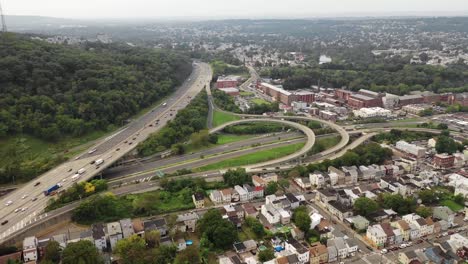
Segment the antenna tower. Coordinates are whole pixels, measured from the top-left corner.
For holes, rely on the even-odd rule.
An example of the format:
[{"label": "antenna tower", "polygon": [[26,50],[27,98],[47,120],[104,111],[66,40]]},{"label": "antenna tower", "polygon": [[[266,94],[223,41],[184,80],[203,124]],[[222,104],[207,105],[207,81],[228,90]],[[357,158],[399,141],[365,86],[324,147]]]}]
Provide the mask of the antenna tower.
[{"label": "antenna tower", "polygon": [[0,4],[0,13],[2,25],[2,32],[7,32],[7,28],[3,12],[1,5],[1,1]]}]

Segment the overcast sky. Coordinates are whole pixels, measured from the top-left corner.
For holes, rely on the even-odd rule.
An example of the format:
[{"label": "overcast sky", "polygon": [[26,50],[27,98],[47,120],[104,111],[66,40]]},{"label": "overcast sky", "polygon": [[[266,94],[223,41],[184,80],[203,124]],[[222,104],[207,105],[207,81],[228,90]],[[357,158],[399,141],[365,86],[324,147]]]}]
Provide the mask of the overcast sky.
[{"label": "overcast sky", "polygon": [[346,16],[413,15],[468,15],[468,0],[0,0],[5,13],[9,15],[33,15],[72,18],[217,18],[221,18],[300,17],[329,16]]}]

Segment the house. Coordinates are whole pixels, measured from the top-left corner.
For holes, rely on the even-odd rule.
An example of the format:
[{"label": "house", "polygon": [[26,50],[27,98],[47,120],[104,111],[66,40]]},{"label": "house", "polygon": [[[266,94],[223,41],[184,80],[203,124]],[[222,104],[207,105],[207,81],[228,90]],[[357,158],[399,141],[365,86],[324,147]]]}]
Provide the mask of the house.
[{"label": "house", "polygon": [[269,224],[274,225],[280,222],[281,214],[280,216],[279,210],[274,207],[273,204],[269,203],[267,203],[261,206],[261,213],[265,218],[268,222]]},{"label": "house", "polygon": [[144,234],[144,227],[143,222],[139,219],[133,219],[132,222],[133,227],[135,234],[139,235],[140,236]]},{"label": "house", "polygon": [[334,246],[327,246],[328,256],[328,262],[332,262],[337,261],[338,257],[338,253],[336,247]]},{"label": "house", "polygon": [[86,240],[92,242],[94,245],[94,242],[92,230],[87,230],[80,233],[80,240]]},{"label": "house", "polygon": [[264,187],[260,186],[253,186],[246,184],[244,184],[243,187],[248,191],[250,199],[261,198],[264,196]]},{"label": "house", "polygon": [[395,242],[395,235],[393,231],[393,229],[390,224],[386,222],[387,223],[381,223],[380,225],[384,231],[386,236],[385,246],[390,246],[394,244]]},{"label": "house", "polygon": [[167,224],[165,219],[163,218],[159,218],[161,219],[148,220],[143,222],[143,224],[145,232],[148,232],[152,230],[157,230],[159,231],[161,236],[166,236],[167,234]]},{"label": "house", "polygon": [[358,180],[358,168],[355,166],[344,166],[343,165],[342,170],[345,174],[345,184],[348,185],[356,184]]},{"label": "house", "polygon": [[221,193],[223,203],[230,203],[232,200],[232,188],[226,188],[228,189],[224,189],[220,191]]},{"label": "house", "polygon": [[177,240],[177,251],[181,251],[186,249],[187,245],[186,246],[186,241],[183,239],[181,238]]},{"label": "house", "polygon": [[255,207],[251,204],[249,203],[241,204],[244,211],[244,216],[247,217],[257,218],[257,217],[259,213]]},{"label": "house", "polygon": [[223,198],[221,192],[217,190],[214,190],[210,193],[209,197],[212,202],[216,205],[223,203]]},{"label": "house", "polygon": [[112,250],[114,250],[116,245],[119,240],[123,239],[123,234],[121,226],[119,222],[112,222],[107,224],[107,229],[111,247]]},{"label": "house", "polygon": [[348,247],[345,242],[345,240],[341,237],[337,237],[333,239],[329,239],[327,242],[327,246],[330,247],[335,247],[337,251],[338,258],[343,259],[347,257],[348,255]]},{"label": "house", "polygon": [[295,239],[300,240],[304,239],[304,232],[299,229],[299,228],[294,226],[294,228],[292,228],[290,232],[291,232],[292,237]]},{"label": "house", "polygon": [[241,202],[244,202],[249,200],[249,195],[247,191],[242,187],[238,185],[236,185],[235,187],[234,185],[234,190],[239,194],[239,198]]},{"label": "house", "polygon": [[135,233],[131,219],[123,219],[119,221],[122,230],[122,234],[123,238],[127,238],[130,237],[135,234]]},{"label": "house", "polygon": [[384,246],[387,239],[385,231],[383,229],[380,224],[376,224],[368,227],[366,234],[367,239],[368,239],[377,247],[382,247]]},{"label": "house", "polygon": [[346,206],[341,203],[337,201],[332,201],[327,204],[327,208],[330,213],[335,216],[342,221],[346,218],[353,216],[353,212],[351,207],[350,206]]},{"label": "house", "polygon": [[337,199],[337,192],[334,190],[336,189],[320,189],[322,190],[317,190],[316,196],[315,197],[316,201],[321,203],[322,205],[326,206],[329,202],[338,200]]},{"label": "house", "polygon": [[203,193],[199,192],[196,193],[192,195],[192,199],[196,209],[204,208],[204,198],[205,198]]},{"label": "house", "polygon": [[290,206],[291,210],[296,208],[299,207],[300,203],[299,199],[296,196],[291,193],[286,193],[285,195],[287,200],[290,202]]},{"label": "house", "polygon": [[267,173],[260,176],[266,183],[268,186],[268,183],[273,182],[277,182],[278,180],[278,175],[276,173],[272,172],[271,173]]},{"label": "house", "polygon": [[352,254],[358,251],[358,244],[356,240],[352,238],[345,240],[345,242],[348,248],[348,254]]},{"label": "house", "polygon": [[317,171],[309,174],[309,179],[311,186],[315,186],[317,188],[323,188],[325,185],[325,177],[323,173]]},{"label": "house", "polygon": [[285,250],[297,254],[297,257],[300,263],[309,263],[310,261],[310,253],[308,247],[295,239],[290,239],[285,242]]},{"label": "house", "polygon": [[303,177],[301,178],[294,178],[294,180],[293,180],[297,186],[303,190],[306,190],[311,188],[311,182],[309,178]]},{"label": "house", "polygon": [[32,237],[26,237],[23,241],[23,256],[24,262],[34,261],[32,262],[34,262],[38,260],[38,251],[37,249],[38,245],[38,241],[36,237],[34,236],[30,236]]},{"label": "house", "polygon": [[246,252],[252,251],[257,249],[257,243],[253,240],[248,240],[241,242],[237,242],[233,244],[234,250],[239,254]]},{"label": "house", "polygon": [[433,207],[433,216],[434,218],[447,221],[450,226],[452,226],[454,222],[455,214],[451,209],[446,206],[435,206],[437,207]]},{"label": "house", "polygon": [[196,227],[196,224],[199,218],[198,214],[194,212],[189,212],[191,213],[186,213],[177,215],[177,219],[176,220],[178,227],[178,229],[182,232],[194,232]]},{"label": "house", "polygon": [[264,179],[257,175],[253,175],[252,178],[252,184],[253,182],[254,186],[258,186],[265,187],[267,186],[267,182]]},{"label": "house", "polygon": [[96,247],[99,251],[103,251],[107,249],[107,242],[105,233],[104,229],[104,225],[101,223],[96,223],[98,224],[93,224],[91,229],[92,231],[92,236]]},{"label": "house", "polygon": [[398,261],[402,264],[408,264],[412,261],[414,260],[418,260],[418,257],[415,252],[415,251],[410,250],[412,251],[402,252],[401,251],[398,255]]},{"label": "house", "polygon": [[332,173],[333,174],[335,179],[336,176],[336,181],[334,180],[335,184],[332,183],[332,187],[334,185],[345,185],[345,176],[346,178],[345,172],[339,169],[332,166],[331,165],[328,169],[328,171],[331,178]]},{"label": "house", "polygon": [[410,239],[410,231],[411,229],[408,223],[404,220],[401,220],[393,222],[392,221],[391,225],[399,230],[400,230],[400,234],[402,238],[403,241],[409,241]]},{"label": "house", "polygon": [[356,230],[367,230],[367,226],[368,227],[370,222],[364,217],[359,215],[355,216],[350,218],[350,222]]},{"label": "house", "polygon": [[327,263],[328,261],[328,250],[326,246],[318,242],[312,244],[309,250],[310,254],[310,264],[318,264]]},{"label": "house", "polygon": [[172,238],[169,236],[164,236],[166,237],[161,237],[160,241],[160,245],[173,246],[174,244]]}]

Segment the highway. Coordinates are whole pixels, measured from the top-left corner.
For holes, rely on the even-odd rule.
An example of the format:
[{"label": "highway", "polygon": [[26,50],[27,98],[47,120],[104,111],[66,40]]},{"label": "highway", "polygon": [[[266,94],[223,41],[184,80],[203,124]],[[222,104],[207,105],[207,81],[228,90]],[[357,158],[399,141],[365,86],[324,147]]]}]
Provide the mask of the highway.
[{"label": "highway", "polygon": [[[58,183],[62,184],[62,190],[72,185],[71,177],[81,168],[86,169],[78,181],[86,181],[101,173],[106,168],[132,150],[150,135],[165,126],[168,121],[174,118],[178,110],[185,108],[192,99],[207,85],[209,86],[212,76],[211,68],[206,63],[194,63],[192,72],[188,79],[166,101],[132,122],[120,131],[96,144],[85,152],[47,172],[4,197],[0,206],[0,220],[3,224],[0,228],[0,243],[27,225],[32,223],[40,217],[50,197],[44,195],[43,191]],[[98,159],[103,159],[104,163],[98,167],[90,163]],[[5,205],[11,200],[12,205]]]}]

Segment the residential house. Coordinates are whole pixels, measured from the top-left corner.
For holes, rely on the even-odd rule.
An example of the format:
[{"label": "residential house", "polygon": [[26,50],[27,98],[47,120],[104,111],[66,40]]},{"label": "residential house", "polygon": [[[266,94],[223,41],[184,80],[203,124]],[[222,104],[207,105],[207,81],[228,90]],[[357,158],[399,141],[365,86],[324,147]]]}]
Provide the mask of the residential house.
[{"label": "residential house", "polygon": [[416,255],[415,251],[411,250],[411,251],[404,252],[400,252],[398,255],[398,259],[399,263],[404,264],[408,264],[412,261],[414,260],[418,260],[418,256]]},{"label": "residential house", "polygon": [[[328,171],[331,178],[333,173],[334,175],[333,174],[334,179],[336,176],[336,183],[334,184],[332,184],[332,186],[337,185],[344,185],[346,184],[345,179],[345,172],[344,172],[341,170],[332,166],[331,165],[328,169]],[[334,181],[335,183],[335,180]]]},{"label": "residential house", "polygon": [[248,190],[246,190],[242,187],[238,185],[236,185],[235,187],[234,185],[234,190],[239,194],[239,198],[241,202],[244,202],[249,200],[249,195],[247,191]]},{"label": "residential house", "polygon": [[348,247],[345,242],[345,240],[341,237],[337,237],[333,239],[329,239],[327,242],[327,245],[328,247],[333,246],[336,248],[338,256],[338,258],[342,259],[347,258],[348,254]]},{"label": "residential house", "polygon": [[294,178],[294,180],[293,180],[297,186],[303,190],[306,190],[311,188],[311,183],[310,179],[305,177],[300,177],[302,178]]},{"label": "residential house", "polygon": [[328,251],[327,247],[319,242],[317,242],[312,244],[309,250],[310,252],[310,264],[320,264],[327,263],[328,261]]},{"label": "residential house", "polygon": [[387,241],[386,233],[385,232],[380,224],[376,224],[376,225],[369,226],[366,233],[366,237],[377,247],[382,247],[384,246],[386,241]]},{"label": "residential house", "polygon": [[261,214],[265,217],[269,224],[274,225],[280,222],[280,220],[281,216],[278,210],[271,203],[267,203],[261,206]]},{"label": "residential house", "polygon": [[380,225],[384,231],[386,235],[386,239],[385,246],[391,246],[391,245],[395,244],[395,235],[393,231],[393,229],[390,224],[391,223],[381,223]]},{"label": "residential house", "polygon": [[148,232],[152,230],[157,230],[159,231],[161,236],[166,236],[168,231],[167,228],[167,224],[165,218],[159,218],[161,219],[148,220],[143,222],[143,224],[145,232]]},{"label": "residential house", "polygon": [[34,262],[38,260],[38,241],[36,237],[34,236],[30,236],[32,237],[26,237],[23,241],[23,258],[24,262],[34,261],[32,262]]},{"label": "residential house", "polygon": [[338,197],[337,193],[335,189],[320,189],[322,190],[317,190],[315,198],[318,203],[319,201],[322,205],[326,206],[329,202],[334,201],[336,201]]},{"label": "residential house", "polygon": [[351,207],[350,206],[346,206],[341,203],[337,201],[330,201],[326,206],[328,207],[326,207],[331,214],[336,216],[336,217],[342,221],[346,218],[353,216],[353,212]]},{"label": "residential house", "polygon": [[212,202],[216,205],[223,203],[223,198],[221,192],[217,190],[214,190],[210,193],[209,197]]},{"label": "residential house", "polygon": [[87,230],[80,233],[80,240],[86,240],[92,242],[94,244],[93,234],[92,230]]},{"label": "residential house", "polygon": [[454,223],[455,214],[451,209],[446,206],[436,206],[438,207],[433,207],[433,216],[434,218],[447,221],[450,226],[452,226]]},{"label": "residential house", "polygon": [[391,225],[399,230],[403,241],[409,241],[410,239],[410,231],[411,229],[408,223],[404,220],[400,220],[398,221],[392,222]]},{"label": "residential house", "polygon": [[358,251],[358,244],[356,240],[352,238],[345,240],[346,244],[348,248],[348,254],[353,254],[354,256],[354,253]]},{"label": "residential house", "polygon": [[260,176],[266,183],[267,184],[271,182],[277,182],[278,180],[278,175],[276,173],[272,172],[271,173],[267,173]]},{"label": "residential house", "polygon": [[252,184],[253,182],[254,186],[258,186],[265,187],[267,186],[267,182],[262,178],[257,175],[253,175],[252,178]]},{"label": "residential house", "polygon": [[331,262],[337,261],[338,257],[338,253],[336,247],[334,246],[327,246],[328,256],[328,260],[329,264]]},{"label": "residential house", "polygon": [[195,206],[195,208],[199,209],[200,208],[204,208],[204,198],[205,198],[203,193],[199,192],[198,192],[194,194],[193,193],[192,198],[193,202]]},{"label": "residential house", "polygon": [[308,247],[295,239],[290,239],[285,242],[285,250],[292,252],[296,254],[300,263],[309,263],[310,261],[310,253]]},{"label": "residential house", "polygon": [[309,179],[311,186],[315,186],[317,188],[321,188],[325,187],[325,177],[323,173],[317,171],[309,174]]},{"label": "residential house", "polygon": [[224,189],[220,191],[221,193],[223,203],[230,203],[232,200],[232,188],[226,188],[228,189]]},{"label": "residential house", "polygon": [[135,233],[131,219],[123,219],[119,221],[122,230],[122,234],[123,238],[127,238],[130,237],[135,234]]},{"label": "residential house", "polygon": [[362,216],[358,215],[353,217],[352,218],[351,216],[350,221],[353,225],[355,229],[360,230],[367,230],[367,226],[368,227],[370,222],[364,217]]},{"label": "residential house", "polygon": [[187,245],[186,241],[184,239],[180,238],[177,241],[177,251],[181,251],[186,249]]},{"label": "residential house", "polygon": [[299,229],[298,227],[294,226],[294,228],[292,228],[290,232],[291,232],[292,237],[295,239],[300,240],[304,239],[304,232]]},{"label": "residential house", "polygon": [[358,173],[359,175],[358,168],[355,166],[344,166],[343,165],[342,170],[345,174],[345,184],[348,185],[356,184],[358,180]]},{"label": "residential house", "polygon": [[92,235],[94,242],[95,245],[98,250],[102,252],[103,251],[107,249],[107,241],[104,229],[104,225],[101,223],[96,223],[98,224],[93,224],[91,229],[92,231]]},{"label": "residential house", "polygon": [[181,232],[194,232],[196,227],[196,224],[199,218],[198,214],[194,212],[188,212],[190,213],[186,213],[177,215],[177,219],[176,220],[178,228]]},{"label": "residential house", "polygon": [[121,226],[119,222],[112,222],[107,224],[107,229],[111,247],[112,250],[114,250],[118,241],[122,239],[123,239],[123,234]]},{"label": "residential house", "polygon": [[143,221],[140,219],[133,219],[132,222],[133,227],[135,234],[139,235],[137,236],[141,236],[143,235],[145,230],[144,228]]},{"label": "residential house", "polygon": [[259,213],[255,207],[251,204],[249,203],[245,203],[241,205],[244,210],[244,216],[247,217],[258,218],[256,217],[260,214]]}]

